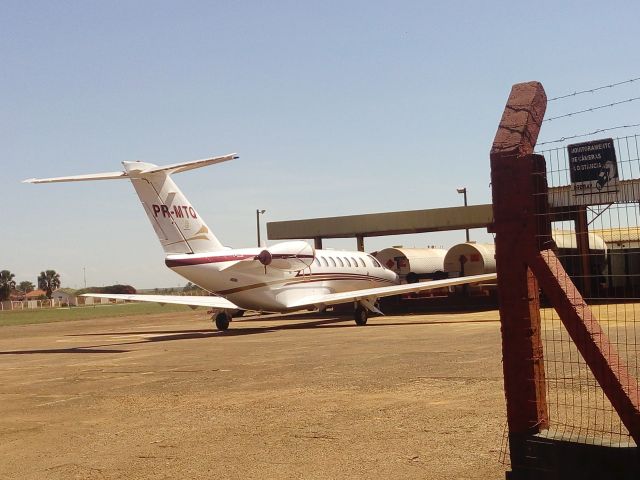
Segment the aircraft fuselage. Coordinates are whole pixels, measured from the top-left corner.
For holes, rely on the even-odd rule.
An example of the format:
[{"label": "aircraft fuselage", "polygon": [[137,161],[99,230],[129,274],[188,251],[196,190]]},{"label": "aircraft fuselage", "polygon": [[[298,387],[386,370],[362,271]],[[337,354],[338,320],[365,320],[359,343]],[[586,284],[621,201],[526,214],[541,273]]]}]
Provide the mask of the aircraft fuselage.
[{"label": "aircraft fuselage", "polygon": [[254,260],[265,250],[257,247],[248,249],[226,250],[202,254],[193,254],[167,255],[165,262],[168,267],[188,280],[213,293],[223,296],[242,308],[263,311],[283,312],[288,310],[287,305],[301,298],[398,284],[398,276],[392,271],[385,268],[372,256],[359,252],[331,250],[316,250],[314,259],[307,268],[295,271],[262,264]]}]

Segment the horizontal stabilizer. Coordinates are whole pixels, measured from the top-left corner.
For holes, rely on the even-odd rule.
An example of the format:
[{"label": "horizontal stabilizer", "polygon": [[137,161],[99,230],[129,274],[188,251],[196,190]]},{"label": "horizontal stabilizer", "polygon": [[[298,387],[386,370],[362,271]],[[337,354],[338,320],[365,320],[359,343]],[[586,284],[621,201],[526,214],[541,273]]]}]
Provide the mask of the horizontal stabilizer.
[{"label": "horizontal stabilizer", "polygon": [[60,177],[38,179],[34,178],[23,180],[23,183],[30,183],[34,184],[45,183],[66,182],[99,180],[114,179],[121,179],[128,178],[128,175],[124,172],[109,172],[103,173],[81,175]]},{"label": "horizontal stabilizer", "polygon": [[88,297],[103,298],[124,300],[150,302],[164,304],[175,304],[191,306],[202,306],[217,309],[239,309],[239,307],[225,298],[216,296],[194,296],[162,295],[123,294],[84,294],[81,296]]},{"label": "horizontal stabilizer", "polygon": [[[85,181],[115,179],[124,179],[132,177],[144,176],[145,174],[164,173],[168,175],[174,173],[178,173],[239,158],[236,153],[223,156],[173,164],[164,166],[159,166],[147,163],[129,162],[125,162],[128,166],[127,171],[90,174],[48,178],[33,178],[24,180],[23,183],[30,183],[34,184],[62,182]],[[141,168],[137,169],[138,164]]]},{"label": "horizontal stabilizer", "polygon": [[155,167],[143,170],[141,173],[145,174],[150,173],[165,172],[169,174],[182,172],[210,165],[232,160],[239,158],[236,153],[223,156],[198,160]]}]

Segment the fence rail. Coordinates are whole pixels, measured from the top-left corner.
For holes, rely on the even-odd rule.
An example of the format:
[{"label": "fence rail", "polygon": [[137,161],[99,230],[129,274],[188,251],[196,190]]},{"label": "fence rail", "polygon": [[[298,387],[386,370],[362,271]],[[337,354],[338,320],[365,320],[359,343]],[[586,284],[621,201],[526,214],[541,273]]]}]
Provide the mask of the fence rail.
[{"label": "fence rail", "polygon": [[[559,249],[558,257],[578,288],[609,341],[611,351],[615,351],[637,386],[639,378],[640,340],[640,212],[638,201],[640,197],[640,164],[639,135],[614,138],[620,182],[618,191],[601,195],[594,191],[588,201],[591,205],[567,205],[560,213],[551,211],[548,220],[554,230],[559,230],[574,238],[580,237],[581,220],[589,238],[586,251],[579,252],[577,248]],[[550,433],[588,443],[635,445],[633,440],[565,328],[556,312],[550,308],[541,309],[541,319]],[[570,168],[566,146],[540,152],[546,160],[548,187],[563,187],[569,192]],[[637,390],[629,393],[639,395]]]},{"label": "fence rail", "polygon": [[24,310],[33,309],[58,308],[65,307],[87,306],[102,305],[112,303],[124,303],[124,300],[111,300],[104,298],[80,297],[71,297],[64,299],[57,299],[55,298],[42,300],[42,299],[35,300],[15,301],[6,301],[0,302],[0,311]]}]

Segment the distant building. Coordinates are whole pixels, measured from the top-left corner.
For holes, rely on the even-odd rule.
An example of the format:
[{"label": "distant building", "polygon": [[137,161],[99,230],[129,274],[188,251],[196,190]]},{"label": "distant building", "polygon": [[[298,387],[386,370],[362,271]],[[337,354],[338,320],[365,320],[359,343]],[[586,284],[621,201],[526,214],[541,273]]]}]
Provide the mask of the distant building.
[{"label": "distant building", "polygon": [[71,305],[77,305],[77,298],[75,294],[76,290],[66,288],[62,288],[56,290],[52,292],[52,299],[62,304]]},{"label": "distant building", "polygon": [[21,301],[25,299],[25,293],[19,290],[15,289],[10,292],[10,295],[9,300],[14,301]]},{"label": "distant building", "polygon": [[43,290],[38,289],[27,293],[24,297],[25,297],[25,300],[35,300],[43,298],[46,298],[46,292]]}]

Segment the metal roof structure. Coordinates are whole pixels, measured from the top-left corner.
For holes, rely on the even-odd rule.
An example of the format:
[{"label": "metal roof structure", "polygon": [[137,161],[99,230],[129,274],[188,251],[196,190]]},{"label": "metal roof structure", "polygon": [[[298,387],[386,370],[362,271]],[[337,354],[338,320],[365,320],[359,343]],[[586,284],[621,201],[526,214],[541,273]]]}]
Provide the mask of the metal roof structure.
[{"label": "metal roof structure", "polygon": [[299,238],[340,238],[365,237],[454,230],[461,230],[467,228],[486,228],[493,220],[492,206],[487,204],[470,206],[367,214],[275,222],[267,223],[268,238],[273,240]]},{"label": "metal roof structure", "polygon": [[[365,214],[273,222],[267,222],[267,232],[269,240],[306,239],[315,239],[316,248],[321,248],[323,238],[357,238],[359,250],[364,250],[363,239],[367,237],[482,228],[486,228],[493,223],[493,210],[491,204],[431,209]],[[620,181],[619,190],[615,197],[611,194],[604,199],[592,194],[594,204],[613,202],[640,202],[640,180],[635,180]],[[578,202],[569,185],[549,188],[549,197],[550,207],[559,211],[569,209],[573,212]]]},{"label": "metal roof structure", "polygon": [[597,234],[599,236],[604,240],[606,244],[614,248],[616,247],[621,248],[636,248],[640,247],[640,226],[631,226],[627,227],[610,229],[597,229],[591,230],[591,233]]}]

